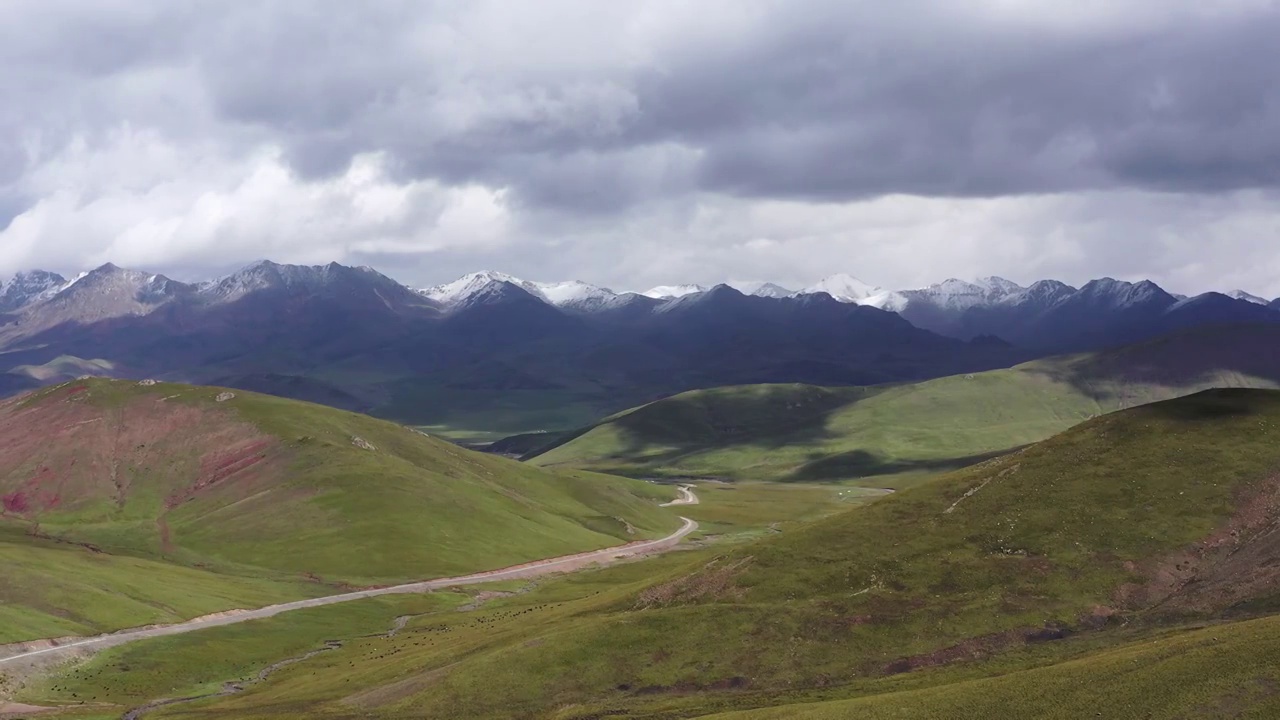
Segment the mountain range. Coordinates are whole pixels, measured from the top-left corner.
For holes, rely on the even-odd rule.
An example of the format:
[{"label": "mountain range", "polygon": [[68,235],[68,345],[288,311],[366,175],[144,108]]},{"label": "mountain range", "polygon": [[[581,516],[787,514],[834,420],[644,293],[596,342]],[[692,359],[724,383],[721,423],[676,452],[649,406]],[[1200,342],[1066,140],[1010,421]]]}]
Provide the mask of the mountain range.
[{"label": "mountain range", "polygon": [[[971,283],[953,279],[920,290],[886,291],[841,274],[795,293],[771,283],[656,288],[642,293],[618,292],[581,282],[535,283],[497,272],[476,273],[429,289],[412,289],[368,267],[282,265],[263,261],[220,279],[191,283],[107,264],[70,281],[48,272],[23,273],[0,286],[0,390],[11,392],[84,374],[147,377],[240,387],[377,413],[405,421],[449,425],[464,411],[481,415],[496,402],[513,426],[493,429],[500,432],[573,424],[686,389],[761,382],[803,382],[827,385],[858,385],[919,379],[1003,367],[1041,356],[1124,344],[1187,328],[1234,323],[1280,323],[1280,304],[1241,292],[1180,298],[1151,283],[1099,279],[1077,288],[1050,279],[1024,287],[995,277]],[[528,403],[539,411],[520,420],[511,403]]]}]

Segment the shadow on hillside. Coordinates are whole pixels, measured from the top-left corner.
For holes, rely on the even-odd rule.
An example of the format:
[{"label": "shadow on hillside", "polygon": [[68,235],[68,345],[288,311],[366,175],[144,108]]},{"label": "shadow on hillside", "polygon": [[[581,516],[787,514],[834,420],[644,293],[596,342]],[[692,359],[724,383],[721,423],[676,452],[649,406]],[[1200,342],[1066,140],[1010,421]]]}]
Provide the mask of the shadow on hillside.
[{"label": "shadow on hillside", "polygon": [[[837,437],[827,429],[831,417],[870,395],[865,388],[825,388],[803,385],[778,385],[719,389],[672,397],[638,409],[611,422],[621,433],[625,446],[611,457],[617,460],[643,459],[647,463],[670,461],[690,451],[717,448],[747,447],[764,451],[785,446],[816,444]],[[652,452],[655,446],[671,448],[657,455]]]},{"label": "shadow on hillside", "polygon": [[1274,414],[1280,405],[1280,391],[1234,388],[1224,388],[1203,391],[1177,400],[1153,404],[1144,408],[1146,412],[1179,422],[1214,422],[1226,419],[1250,417],[1255,415]]},{"label": "shadow on hillside", "polygon": [[784,479],[785,482],[825,482],[850,481],[865,477],[874,477],[919,472],[939,473],[957,470],[1016,451],[1017,447],[962,457],[934,459],[904,460],[887,460],[863,449],[815,459]]},{"label": "shadow on hillside", "polygon": [[1064,382],[1096,401],[1121,407],[1174,397],[1214,387],[1234,386],[1255,387],[1280,387],[1280,326],[1269,325],[1231,325],[1208,327],[1174,334],[1141,343],[1105,350],[1089,355],[1045,360],[1030,367],[1029,371],[1040,373],[1055,381]]}]

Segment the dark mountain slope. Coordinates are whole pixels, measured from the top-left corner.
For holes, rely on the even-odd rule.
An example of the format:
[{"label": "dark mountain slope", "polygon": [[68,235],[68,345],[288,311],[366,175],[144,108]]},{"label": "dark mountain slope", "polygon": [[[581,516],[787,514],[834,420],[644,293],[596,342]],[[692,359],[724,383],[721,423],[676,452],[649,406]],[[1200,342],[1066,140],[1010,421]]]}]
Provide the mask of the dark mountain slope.
[{"label": "dark mountain slope", "polygon": [[899,385],[849,388],[786,384],[731,386],[683,393],[618,414],[536,450],[533,463],[574,466],[640,476],[660,474],[766,480],[853,480],[877,486],[907,483],[923,474],[978,461],[989,455],[1040,440],[1095,415],[1216,387],[1280,387],[1280,325],[1241,325],[1201,329],[1104,352],[1040,360],[1005,369]]},{"label": "dark mountain slope", "polygon": [[838,301],[823,293],[780,298],[747,296],[725,285],[677,299],[657,300],[631,294],[604,299],[598,312],[564,311],[520,284],[479,276],[470,291],[444,306],[369,269],[338,266],[299,267],[262,262],[215,282],[193,285],[106,265],[51,295],[47,293],[0,317],[0,369],[100,366],[117,376],[233,385],[328,402],[443,429],[520,431],[560,429],[678,392],[717,386],[777,382],[845,386],[910,381],[1005,367],[1054,351],[1115,345],[1186,327],[1280,320],[1280,314],[1258,305],[1212,294],[1181,302],[1151,284],[1099,280],[1077,291],[1048,281],[1024,290],[993,277],[982,286],[951,282],[913,298],[903,311],[908,320],[922,303],[978,304],[959,317],[956,337],[944,337],[913,325],[898,314]]}]

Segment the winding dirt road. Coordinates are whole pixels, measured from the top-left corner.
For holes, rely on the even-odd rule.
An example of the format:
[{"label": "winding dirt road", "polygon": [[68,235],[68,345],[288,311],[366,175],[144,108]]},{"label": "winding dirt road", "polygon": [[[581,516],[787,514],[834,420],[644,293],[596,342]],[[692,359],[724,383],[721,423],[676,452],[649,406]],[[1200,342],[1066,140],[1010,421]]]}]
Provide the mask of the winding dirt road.
[{"label": "winding dirt road", "polygon": [[[16,665],[54,661],[87,650],[95,651],[147,638],[171,635],[269,617],[299,609],[324,606],[386,595],[420,593],[458,586],[532,577],[575,570],[588,566],[607,564],[620,559],[650,554],[669,549],[698,528],[698,522],[682,517],[683,526],[671,535],[658,540],[635,542],[609,548],[533,562],[502,569],[449,578],[443,578],[295,601],[252,610],[234,610],[170,625],[151,626],[81,639],[41,640],[11,645],[0,649],[0,653],[11,652],[7,657],[0,657],[0,670]],[[683,498],[670,504],[697,504],[697,498],[687,488],[682,488]]]},{"label": "winding dirt road", "polygon": [[688,505],[695,505],[699,504],[699,500],[693,492],[693,485],[683,485],[679,487],[682,497],[676,500],[662,504],[661,507],[666,507]]}]

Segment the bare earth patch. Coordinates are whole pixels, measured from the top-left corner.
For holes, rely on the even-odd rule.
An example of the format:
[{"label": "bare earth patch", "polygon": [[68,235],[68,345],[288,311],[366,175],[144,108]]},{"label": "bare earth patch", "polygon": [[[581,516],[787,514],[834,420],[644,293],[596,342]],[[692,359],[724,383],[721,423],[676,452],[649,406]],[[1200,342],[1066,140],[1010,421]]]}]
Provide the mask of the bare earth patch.
[{"label": "bare earth patch", "polygon": [[1146,582],[1125,584],[1116,592],[1115,603],[1120,609],[1139,612],[1204,614],[1226,611],[1242,603],[1280,592],[1280,474],[1241,491],[1237,496],[1235,513],[1225,524],[1203,540],[1178,552],[1129,569],[1146,578]]}]

